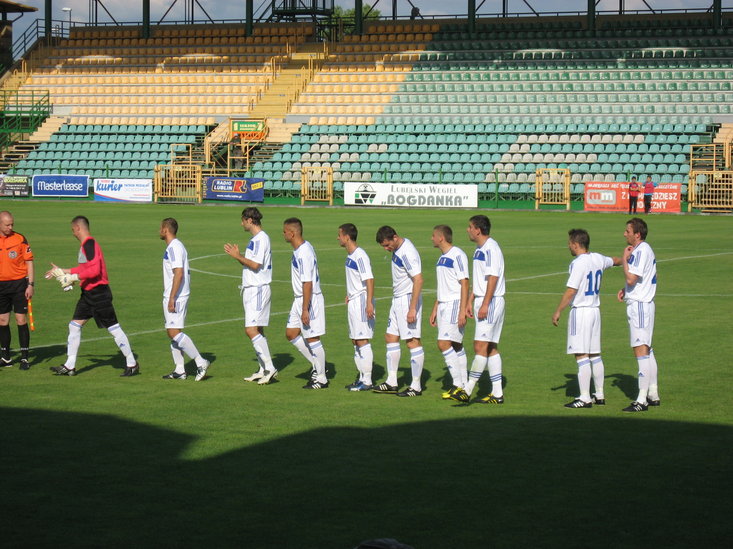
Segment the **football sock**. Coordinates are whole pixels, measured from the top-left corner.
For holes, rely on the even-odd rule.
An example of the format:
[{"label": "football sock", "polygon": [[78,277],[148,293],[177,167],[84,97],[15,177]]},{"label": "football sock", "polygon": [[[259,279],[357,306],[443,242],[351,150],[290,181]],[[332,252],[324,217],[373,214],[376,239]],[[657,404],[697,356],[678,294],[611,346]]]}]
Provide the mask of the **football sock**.
[{"label": "football sock", "polygon": [[[118,323],[108,328],[108,332],[113,336],[115,342],[125,358],[127,367],[133,367],[136,363],[133,353],[130,347],[128,338]],[[179,346],[183,347],[179,343]]]},{"label": "football sock", "polygon": [[591,402],[590,389],[590,384],[592,375],[591,370],[591,362],[589,358],[585,357],[577,360],[578,372],[577,376],[580,393],[579,398],[584,402]]},{"label": "football sock", "polygon": [[302,336],[303,335],[299,335],[290,341],[296,348],[306,359],[312,365],[314,360],[313,355],[306,341]]},{"label": "football sock", "polygon": [[636,401],[642,404],[646,403],[648,393],[650,374],[649,355],[637,357],[638,367],[638,377],[639,393]]},{"label": "football sock", "polygon": [[21,358],[28,359],[30,340],[30,332],[28,324],[20,325],[17,326],[19,337],[19,342],[21,354]]},{"label": "football sock", "polygon": [[0,352],[5,359],[9,359],[10,353],[11,334],[9,324],[4,326],[0,326]]},{"label": "football sock", "polygon": [[175,367],[175,373],[181,374],[185,373],[185,369],[184,364],[185,361],[183,352],[176,342],[176,341],[172,339],[170,344],[171,352],[173,360]]},{"label": "football sock", "polygon": [[64,365],[69,369],[74,369],[80,344],[82,326],[72,321],[69,324],[69,333],[67,341],[67,359]]},{"label": "football sock", "polygon": [[410,349],[410,360],[412,379],[411,388],[417,391],[422,391],[421,380],[424,362],[424,352],[422,346]]},{"label": "football sock", "polygon": [[388,376],[386,382],[388,385],[397,386],[398,384],[397,378],[399,363],[401,355],[400,343],[390,343],[386,345],[386,364]]},{"label": "football sock", "polygon": [[475,386],[478,382],[487,365],[488,357],[480,355],[475,355],[474,359],[473,359],[470,372],[468,374],[468,380],[465,387],[465,390],[468,394],[470,396]]},{"label": "football sock", "polygon": [[654,351],[650,349],[649,362],[649,378],[648,399],[659,400],[658,385],[658,367],[654,353]]},{"label": "football sock", "polygon": [[465,388],[468,380],[467,363],[467,357],[464,348],[457,352],[457,364],[461,379],[461,383],[460,387]]},{"label": "football sock", "polygon": [[359,374],[358,378],[359,382],[363,380],[362,359],[358,345],[353,345],[354,353],[354,359],[355,365]]},{"label": "football sock", "polygon": [[326,359],[325,350],[322,345],[321,341],[308,342],[314,359],[314,367],[317,375],[316,380],[321,383],[327,383],[326,368]]},{"label": "football sock", "polygon": [[452,385],[455,387],[463,387],[460,374],[458,370],[457,363],[457,356],[454,349],[452,347],[447,350],[442,352],[445,363],[449,373],[452,379]]},{"label": "football sock", "polygon": [[372,385],[373,352],[370,342],[360,347],[359,351],[361,356],[361,364],[362,380],[365,385]]},{"label": "football sock", "polygon": [[492,394],[497,397],[503,396],[502,379],[502,362],[501,355],[497,353],[497,354],[488,357],[488,366],[490,377],[492,384]]},{"label": "football sock", "polygon": [[604,364],[600,355],[590,358],[595,392],[595,397],[598,399],[604,399],[604,381],[605,373]]},{"label": "football sock", "polygon": [[252,344],[257,355],[258,361],[260,365],[260,370],[266,370],[271,371],[275,370],[271,357],[267,340],[265,336],[261,334],[259,334],[252,339]]}]

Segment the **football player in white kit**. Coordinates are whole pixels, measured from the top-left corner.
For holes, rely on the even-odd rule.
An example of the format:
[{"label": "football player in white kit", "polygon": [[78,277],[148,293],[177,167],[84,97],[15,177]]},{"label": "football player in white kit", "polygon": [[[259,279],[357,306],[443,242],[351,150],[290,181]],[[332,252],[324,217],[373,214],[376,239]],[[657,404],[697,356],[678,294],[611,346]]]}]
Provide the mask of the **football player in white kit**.
[{"label": "football player in white kit", "polygon": [[355,382],[345,387],[351,391],[368,391],[373,388],[372,383],[373,353],[370,341],[373,337],[375,321],[374,278],[369,257],[365,251],[357,245],[358,230],[354,224],[347,223],[341,225],[338,230],[338,240],[340,245],[345,248],[348,254],[345,262],[347,315],[349,327],[349,336],[354,347],[354,359],[359,375]]},{"label": "football player in white kit", "polygon": [[224,245],[225,252],[242,264],[242,279],[241,292],[245,317],[244,322],[245,332],[251,341],[256,354],[259,365],[258,371],[243,379],[249,382],[256,382],[261,385],[268,384],[277,377],[278,372],[273,363],[264,330],[269,324],[271,304],[272,259],[270,239],[261,226],[262,214],[256,207],[248,207],[241,212],[241,226],[252,235],[243,256],[240,252],[238,245],[228,243]]},{"label": "football player in white kit", "polygon": [[[375,393],[396,394],[401,397],[414,397],[422,395],[421,379],[424,363],[424,353],[420,338],[421,334],[422,297],[423,278],[421,272],[421,260],[416,248],[409,239],[400,237],[391,226],[381,226],[376,233],[376,242],[387,251],[393,253],[391,266],[393,283],[393,297],[390,309],[385,337],[386,347],[387,378],[385,382],[374,388]],[[404,340],[410,352],[410,359],[412,379],[410,386],[402,392],[398,392],[398,381],[397,376],[401,352],[400,339]]]},{"label": "football player in white kit", "polygon": [[488,369],[492,386],[491,393],[477,401],[481,403],[502,405],[504,401],[502,382],[502,359],[498,349],[504,318],[505,303],[504,299],[505,289],[504,260],[502,252],[498,244],[490,235],[491,223],[486,215],[477,215],[470,218],[467,230],[469,238],[477,246],[473,256],[472,289],[467,306],[466,315],[470,318],[475,318],[476,323],[474,341],[474,357],[464,392],[456,392],[450,397],[463,403],[468,401],[484,370]]},{"label": "football player in white kit", "polygon": [[442,394],[443,399],[448,399],[457,391],[463,391],[467,382],[467,357],[462,343],[467,319],[466,314],[469,290],[468,260],[465,252],[452,244],[453,236],[452,229],[446,225],[436,225],[431,236],[432,244],[442,252],[436,265],[437,297],[430,318],[430,325],[438,328],[437,345],[443,356],[447,368],[452,378],[452,388]]},{"label": "football player in white kit", "polygon": [[639,393],[636,400],[622,411],[627,412],[636,412],[647,411],[649,406],[660,406],[658,387],[658,367],[652,346],[652,340],[655,317],[655,305],[654,300],[657,282],[656,259],[651,246],[645,241],[648,233],[648,227],[645,221],[639,218],[632,218],[627,222],[624,234],[627,244],[623,254],[623,264],[626,287],[618,292],[618,299],[627,303],[627,315],[630,331],[630,344],[637,360]]},{"label": "football player in white kit", "polygon": [[172,218],[167,218],[162,221],[159,234],[161,239],[165,241],[167,245],[163,258],[163,277],[164,281],[163,308],[167,333],[171,341],[171,351],[175,367],[171,373],[164,375],[162,379],[180,379],[185,380],[187,376],[184,365],[184,353],[195,360],[197,371],[194,381],[201,381],[205,377],[210,363],[202,357],[190,337],[183,332],[187,310],[187,304],[190,293],[190,274],[186,248],[177,238],[178,222]]},{"label": "football player in white kit", "polygon": [[[571,229],[568,233],[568,248],[574,259],[569,266],[569,276],[564,293],[552,317],[552,323],[557,327],[562,312],[566,307],[571,306],[568,323],[567,338],[567,354],[575,355],[578,371],[577,375],[580,392],[580,396],[564,406],[568,408],[591,408],[593,404],[606,405],[603,389],[604,379],[604,367],[601,355],[601,334],[600,291],[603,273],[608,267],[621,265],[621,258],[613,258],[589,252],[590,240],[588,232],[583,229]],[[591,397],[590,388],[592,376],[596,393]]]},{"label": "football player in white kit", "polygon": [[323,389],[330,386],[326,375],[326,355],[320,337],[325,334],[325,304],[321,289],[316,254],[311,244],[302,237],[302,222],[297,218],[287,218],[283,224],[283,234],[285,241],[291,244],[293,251],[291,262],[291,279],[294,297],[286,328],[286,337],[312,365],[311,380],[302,388],[307,389]]}]

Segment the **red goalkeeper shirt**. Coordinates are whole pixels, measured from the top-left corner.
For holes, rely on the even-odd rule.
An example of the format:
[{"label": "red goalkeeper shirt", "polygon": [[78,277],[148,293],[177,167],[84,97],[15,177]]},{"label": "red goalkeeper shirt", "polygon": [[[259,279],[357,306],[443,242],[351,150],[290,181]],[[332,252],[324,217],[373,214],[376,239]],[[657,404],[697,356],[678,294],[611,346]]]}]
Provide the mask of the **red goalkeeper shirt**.
[{"label": "red goalkeeper shirt", "polygon": [[71,269],[71,273],[79,275],[81,289],[87,291],[101,285],[109,285],[106,267],[101,248],[94,238],[89,237],[82,242],[79,252],[78,260],[79,265]]}]

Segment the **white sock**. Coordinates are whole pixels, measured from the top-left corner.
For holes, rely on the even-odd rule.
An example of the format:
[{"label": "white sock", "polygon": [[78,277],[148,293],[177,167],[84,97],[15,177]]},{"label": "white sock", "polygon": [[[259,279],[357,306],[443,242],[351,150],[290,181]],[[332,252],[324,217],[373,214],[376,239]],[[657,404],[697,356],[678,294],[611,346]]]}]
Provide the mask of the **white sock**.
[{"label": "white sock", "polygon": [[271,371],[275,370],[271,357],[267,340],[265,336],[261,334],[258,334],[251,340],[259,362],[261,371],[266,370]]},{"label": "white sock", "polygon": [[359,381],[363,381],[362,358],[359,347],[356,345],[354,345],[354,357],[353,355],[355,365],[359,374],[358,379]]},{"label": "white sock", "polygon": [[604,364],[600,355],[590,358],[592,370],[592,373],[595,391],[595,397],[598,399],[604,399],[604,381],[605,373]]},{"label": "white sock", "polygon": [[468,379],[467,364],[467,357],[464,349],[463,348],[457,352],[457,365],[461,380],[461,387],[465,388],[467,384]]},{"label": "white sock", "polygon": [[648,400],[659,400],[658,383],[658,367],[656,359],[653,350],[650,350],[649,361],[649,379]]},{"label": "white sock", "polygon": [[490,377],[492,384],[492,394],[497,397],[503,396],[502,379],[502,362],[501,355],[497,353],[497,354],[488,357],[488,366]]},{"label": "white sock", "polygon": [[457,356],[454,349],[452,347],[447,350],[442,352],[443,357],[447,368],[450,375],[452,379],[452,385],[455,387],[463,387],[460,374],[458,370],[457,363]]},{"label": "white sock", "polygon": [[401,355],[400,343],[391,343],[386,345],[386,360],[387,374],[386,384],[393,386],[397,386],[398,384],[397,378],[399,363]]},{"label": "white sock", "polygon": [[372,385],[373,351],[370,343],[367,343],[360,348],[362,372],[362,380],[365,385]]},{"label": "white sock", "polygon": [[300,334],[297,337],[290,341],[296,348],[306,359],[309,363],[313,364],[313,354],[305,339]]},{"label": "white sock", "polygon": [[174,340],[182,351],[196,362],[197,366],[201,366],[205,363],[205,359],[201,356],[195,345],[189,336],[182,332],[181,332],[174,337]]},{"label": "white sock", "polygon": [[326,375],[326,359],[325,350],[320,340],[309,343],[312,354],[314,358],[314,367],[317,375],[316,380],[321,383],[325,383],[328,381]]},{"label": "white sock", "polygon": [[487,367],[488,357],[480,355],[475,355],[474,359],[473,359],[470,372],[468,374],[468,380],[465,387],[465,391],[470,395],[478,382],[482,374]]},{"label": "white sock", "polygon": [[136,362],[126,334],[118,323],[108,328],[108,332],[113,336],[115,342],[125,358],[127,367],[135,366]]},{"label": "white sock", "polygon": [[410,350],[410,360],[412,379],[411,388],[417,391],[422,391],[421,380],[424,362],[424,352],[422,347],[417,347]]},{"label": "white sock", "polygon": [[67,359],[64,365],[69,369],[74,369],[78,354],[78,350],[80,345],[82,325],[81,325],[72,321],[69,324],[69,333],[67,341]]},{"label": "white sock", "polygon": [[586,357],[586,358],[577,359],[578,373],[577,375],[580,392],[579,399],[586,403],[591,401],[590,391],[591,373],[591,363],[590,359]]},{"label": "white sock", "polygon": [[638,378],[639,392],[636,401],[642,404],[646,403],[648,394],[650,374],[649,355],[637,357],[638,369]]},{"label": "white sock", "polygon": [[170,344],[171,352],[173,360],[175,367],[174,372],[180,374],[185,373],[184,360],[184,356],[183,352],[178,345],[175,340],[171,340]]}]

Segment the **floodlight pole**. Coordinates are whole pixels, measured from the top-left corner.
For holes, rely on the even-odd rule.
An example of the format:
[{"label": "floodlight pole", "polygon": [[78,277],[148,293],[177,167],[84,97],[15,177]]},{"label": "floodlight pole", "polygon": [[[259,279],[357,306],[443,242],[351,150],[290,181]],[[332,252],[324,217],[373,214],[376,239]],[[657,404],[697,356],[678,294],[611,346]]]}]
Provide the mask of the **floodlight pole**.
[{"label": "floodlight pole", "polygon": [[355,21],[354,20],[355,26],[354,33],[357,35],[363,35],[363,5],[362,0],[355,0],[355,11],[354,15]]},{"label": "floodlight pole", "polygon": [[713,24],[714,28],[718,29],[722,27],[722,0],[713,0]]},{"label": "floodlight pole", "polygon": [[142,0],[142,38],[149,39],[151,35],[150,18],[150,0]]},{"label": "floodlight pole", "polygon": [[45,0],[45,37],[52,37],[52,12],[53,8],[52,4],[52,0]]},{"label": "floodlight pole", "polygon": [[467,14],[468,16],[468,32],[473,34],[476,30],[476,0],[468,0]]},{"label": "floodlight pole", "polygon": [[246,18],[245,19],[245,36],[249,37],[253,35],[253,0],[246,0],[245,13]]},{"label": "floodlight pole", "polygon": [[596,16],[596,0],[588,0],[587,5],[587,26],[588,30],[595,30]]}]

